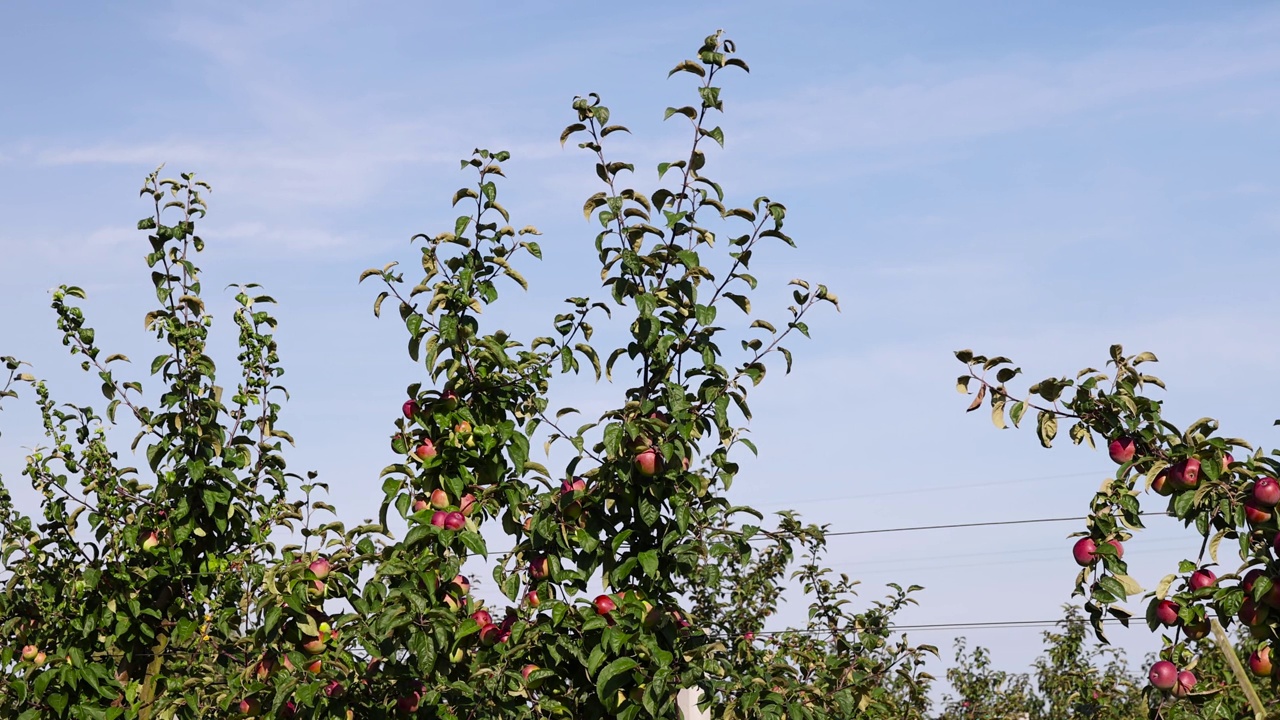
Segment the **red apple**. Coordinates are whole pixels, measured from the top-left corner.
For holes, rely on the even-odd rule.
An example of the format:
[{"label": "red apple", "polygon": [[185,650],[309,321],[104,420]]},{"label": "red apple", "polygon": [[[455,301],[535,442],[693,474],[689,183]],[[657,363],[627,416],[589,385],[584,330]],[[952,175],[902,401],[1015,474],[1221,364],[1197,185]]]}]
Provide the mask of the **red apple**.
[{"label": "red apple", "polygon": [[410,399],[403,403],[402,408],[402,412],[406,418],[411,419],[418,413],[418,405],[416,400]]},{"label": "red apple", "polygon": [[454,425],[454,433],[461,435],[472,434],[473,430],[471,423],[468,421],[464,420]]},{"label": "red apple", "polygon": [[1072,552],[1075,562],[1081,566],[1088,566],[1094,563],[1097,558],[1096,550],[1097,550],[1096,542],[1092,539],[1087,537],[1082,537],[1074,544]]},{"label": "red apple", "polygon": [[261,710],[261,706],[260,701],[255,698],[247,698],[241,700],[235,707],[239,714],[248,716],[258,714]]},{"label": "red apple", "polygon": [[1257,605],[1251,597],[1246,597],[1243,602],[1238,614],[1238,616],[1242,623],[1251,627],[1260,625],[1266,621],[1269,615],[1269,608]]},{"label": "red apple", "polygon": [[491,623],[482,627],[479,634],[481,643],[484,647],[491,647],[499,642],[503,633],[502,629],[497,625]]},{"label": "red apple", "polygon": [[453,390],[445,390],[441,395],[439,403],[439,410],[446,412],[451,412],[457,409],[458,403],[458,396]]},{"label": "red apple", "polygon": [[530,681],[529,678],[532,673],[540,669],[539,666],[532,664],[526,664],[521,671],[522,678],[523,678],[530,689],[537,689],[542,683],[541,679]]},{"label": "red apple", "polygon": [[1199,640],[1207,637],[1210,631],[1210,623],[1206,620],[1201,621],[1189,624],[1184,624],[1182,629],[1185,636],[1188,640]]},{"label": "red apple", "polygon": [[423,512],[427,510],[431,507],[427,499],[418,496],[414,501],[411,507],[413,513]]},{"label": "red apple", "polygon": [[549,564],[548,559],[544,556],[535,556],[530,562],[529,570],[530,576],[533,580],[542,580],[548,577],[549,571]]},{"label": "red apple", "polygon": [[324,691],[327,697],[333,698],[334,697],[340,697],[343,691],[343,686],[337,679],[330,681],[326,686]]},{"label": "red apple", "polygon": [[470,617],[474,620],[482,627],[493,624],[491,614],[485,610],[481,609],[474,612]]},{"label": "red apple", "polygon": [[264,681],[274,673],[275,667],[275,663],[273,659],[269,658],[264,658],[255,664],[254,674],[259,681]]},{"label": "red apple", "polygon": [[1123,558],[1124,553],[1124,549],[1122,545],[1119,540],[1115,539],[1110,539],[1106,542],[1115,548],[1116,556],[1118,559]]},{"label": "red apple", "polygon": [[649,447],[636,454],[634,461],[635,467],[642,475],[651,477],[657,474],[661,471],[662,457],[654,448]]},{"label": "red apple", "polygon": [[1118,464],[1123,464],[1131,461],[1135,454],[1136,449],[1136,445],[1132,437],[1123,436],[1115,439],[1110,442],[1108,448],[1110,458]]},{"label": "red apple", "polygon": [[141,548],[145,550],[152,550],[159,545],[159,538],[157,532],[153,530],[149,530],[139,536]]},{"label": "red apple", "polygon": [[462,495],[459,501],[459,511],[465,516],[471,516],[477,506],[477,502],[475,496],[469,493]]},{"label": "red apple", "polygon": [[1178,624],[1179,619],[1178,614],[1181,607],[1176,603],[1169,600],[1160,600],[1155,611],[1155,617],[1160,623],[1167,627],[1172,627]]},{"label": "red apple", "polygon": [[45,662],[47,658],[46,653],[40,650],[33,659],[33,663],[37,666],[42,666]]},{"label": "red apple", "polygon": [[437,527],[444,528],[445,526],[445,520],[448,514],[446,511],[435,511],[432,516],[431,520],[431,524]]},{"label": "red apple", "polygon": [[1159,472],[1152,482],[1151,489],[1158,494],[1162,496],[1168,496],[1172,494],[1174,490],[1169,478],[1167,469]]},{"label": "red apple", "polygon": [[460,590],[463,595],[469,594],[470,589],[470,583],[468,578],[461,574],[457,574],[452,580],[450,584]]},{"label": "red apple", "polygon": [[320,659],[316,659],[305,665],[304,669],[311,674],[320,674],[322,667],[322,662]]},{"label": "red apple", "polygon": [[421,694],[418,690],[402,696],[397,699],[397,708],[400,712],[408,714],[417,712],[421,699]]},{"label": "red apple", "polygon": [[1218,577],[1208,568],[1200,568],[1191,574],[1188,581],[1188,585],[1192,591],[1201,590],[1199,589],[1215,586]]},{"label": "red apple", "polygon": [[607,595],[601,595],[594,599],[594,606],[597,614],[604,616],[612,612],[616,607],[614,600]]},{"label": "red apple", "polygon": [[1248,498],[1243,502],[1245,518],[1252,525],[1260,525],[1271,519],[1272,513],[1270,509],[1262,506],[1253,498]]},{"label": "red apple", "polygon": [[26,661],[30,661],[34,660],[40,651],[35,645],[27,645],[23,647],[21,654],[22,659]]},{"label": "red apple", "polygon": [[538,595],[536,591],[530,590],[526,596],[526,600],[529,606],[536,608],[540,606],[540,600]]},{"label": "red apple", "polygon": [[314,655],[319,654],[324,651],[326,644],[324,640],[317,638],[311,638],[300,644],[299,649],[309,655]]},{"label": "red apple", "polygon": [[755,634],[749,630],[748,632],[744,633],[742,637],[746,642],[750,643],[754,641]]},{"label": "red apple", "polygon": [[1248,664],[1251,671],[1257,676],[1266,677],[1272,674],[1273,668],[1270,647],[1266,645],[1262,645],[1251,653],[1248,659]]},{"label": "red apple", "polygon": [[1256,580],[1264,575],[1264,571],[1260,568],[1254,568],[1246,573],[1242,578],[1241,585],[1247,595],[1251,595]]},{"label": "red apple", "polygon": [[1190,670],[1182,670],[1177,675],[1177,682],[1172,690],[1172,694],[1176,697],[1184,697],[1189,694],[1196,684],[1197,680],[1196,676]]},{"label": "red apple", "polygon": [[315,575],[318,580],[323,580],[327,578],[331,570],[331,565],[328,559],[321,557],[309,564],[309,570]]},{"label": "red apple", "polygon": [[463,529],[466,524],[466,520],[462,513],[454,511],[447,513],[444,522],[444,526],[447,530],[456,531]]},{"label": "red apple", "polygon": [[562,485],[561,489],[563,494],[571,494],[577,492],[585,492],[587,487],[584,479],[580,477],[574,477],[571,482],[568,480],[562,481]]},{"label": "red apple", "polygon": [[1178,671],[1176,667],[1172,662],[1165,660],[1160,660],[1153,664],[1149,672],[1149,680],[1152,686],[1165,691],[1171,690],[1177,682]]},{"label": "red apple", "polygon": [[431,505],[438,509],[444,509],[450,505],[450,501],[447,493],[441,489],[436,489],[431,493],[430,498]]},{"label": "red apple", "polygon": [[1172,465],[1169,469],[1169,477],[1175,488],[1182,489],[1190,489],[1197,486],[1201,464],[1197,458],[1187,458]]},{"label": "red apple", "polygon": [[1258,505],[1266,507],[1274,507],[1280,503],[1280,483],[1274,478],[1268,477],[1264,477],[1257,480],[1252,489],[1252,496]]},{"label": "red apple", "polygon": [[436,456],[437,452],[433,442],[429,439],[424,438],[416,449],[415,454],[420,458],[425,460]]}]

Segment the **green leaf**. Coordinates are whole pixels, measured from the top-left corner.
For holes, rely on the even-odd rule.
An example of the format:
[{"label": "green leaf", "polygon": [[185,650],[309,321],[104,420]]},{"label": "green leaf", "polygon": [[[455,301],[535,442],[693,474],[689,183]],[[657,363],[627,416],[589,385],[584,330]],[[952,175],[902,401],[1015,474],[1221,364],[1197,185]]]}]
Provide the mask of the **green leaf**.
[{"label": "green leaf", "polygon": [[629,679],[625,674],[636,668],[639,664],[633,659],[624,657],[614,660],[601,671],[596,684],[597,696],[604,702],[616,702],[617,691],[627,684]]}]

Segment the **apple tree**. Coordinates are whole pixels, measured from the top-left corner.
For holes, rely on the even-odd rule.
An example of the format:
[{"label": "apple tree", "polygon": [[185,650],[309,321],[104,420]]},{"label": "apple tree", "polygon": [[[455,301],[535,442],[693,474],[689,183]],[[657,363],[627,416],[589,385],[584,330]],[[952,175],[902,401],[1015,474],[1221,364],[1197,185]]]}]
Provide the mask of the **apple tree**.
[{"label": "apple tree", "polygon": [[[1150,394],[1165,383],[1148,371],[1154,354],[1126,355],[1119,344],[1110,348],[1106,372],[1087,367],[1072,377],[1047,378],[1019,392],[1009,386],[1022,372],[1008,358],[979,356],[967,350],[955,353],[968,370],[958,378],[958,390],[974,395],[969,410],[977,410],[986,400],[996,427],[1033,423],[1042,446],[1050,447],[1063,427],[1073,444],[1103,445],[1118,469],[1089,500],[1085,529],[1077,534],[1072,556],[1081,569],[1075,580],[1074,594],[1086,597],[1084,608],[1098,638],[1104,640],[1103,621],[1108,617],[1127,625],[1132,613],[1122,604],[1143,589],[1128,573],[1123,556],[1124,543],[1144,527],[1144,515],[1167,514],[1179,520],[1197,540],[1196,549],[1146,595],[1145,619],[1150,629],[1164,633],[1165,645],[1149,676],[1153,713],[1160,713],[1169,698],[1204,703],[1215,693],[1198,686],[1195,665],[1200,654],[1212,651],[1212,622],[1245,628],[1253,640],[1254,674],[1277,681],[1269,657],[1280,630],[1280,593],[1276,509],[1280,499],[1280,460],[1242,439],[1220,436],[1218,422],[1206,417],[1180,428],[1164,416],[1161,402]],[[1247,693],[1253,692],[1242,668],[1238,674]]]},{"label": "apple tree", "polygon": [[[519,268],[542,255],[537,229],[514,222],[497,196],[510,154],[478,149],[461,165],[473,178],[451,198],[462,212],[439,233],[419,233],[412,272],[393,263],[360,276],[380,285],[373,312],[398,318],[420,373],[388,407],[388,458],[379,475],[382,501],[378,520],[348,528],[316,473],[295,474],[286,465],[282,375],[269,296],[253,284],[236,290],[237,356],[228,382],[208,348],[213,326],[197,263],[209,186],[192,175],[148,177],[141,192],[152,211],[141,223],[156,302],[144,321],[164,349],[149,364],[148,394],[123,355],[102,347],[81,306],[85,292],[66,285],[52,294],[62,344],[101,384],[104,407],[63,403],[17,359],[5,357],[0,399],[32,394],[47,440],[26,457],[24,472],[39,497],[39,516],[29,516],[0,490],[0,669],[0,713],[14,718],[183,718],[237,716],[293,718],[672,718],[680,688],[700,687],[723,718],[914,717],[895,708],[923,705],[922,648],[893,633],[890,619],[912,599],[900,589],[861,614],[847,609],[853,583],[821,567],[822,533],[784,516],[777,530],[760,530],[761,514],[726,498],[748,441],[749,394],[771,367],[791,370],[790,344],[815,308],[838,301],[824,286],[795,279],[792,305],[772,320],[754,313],[752,263],[775,246],[795,244],[784,230],[786,207],[764,196],[737,207],[707,172],[709,151],[726,139],[710,119],[723,110],[719,76],[748,67],[718,32],[671,72],[698,81],[694,104],[667,109],[666,118],[688,123],[688,152],[657,166],[657,188],[632,188],[633,166],[606,148],[613,133],[626,132],[594,93],[573,102],[574,119],[560,139],[584,149],[602,188],[585,202],[604,297],[572,296],[540,335],[490,326],[481,311],[526,282]],[[555,376],[585,372],[617,395],[611,408],[584,422],[574,408],[553,406],[548,391]],[[809,593],[821,635],[785,634],[755,637],[791,580]],[[477,557],[492,560],[492,582],[506,600],[489,607],[472,592]],[[625,338],[618,347],[596,349],[592,335],[607,323]],[[569,457],[556,472],[532,458],[537,445]],[[749,576],[763,606],[728,585]],[[788,578],[792,542],[808,559]]]}]

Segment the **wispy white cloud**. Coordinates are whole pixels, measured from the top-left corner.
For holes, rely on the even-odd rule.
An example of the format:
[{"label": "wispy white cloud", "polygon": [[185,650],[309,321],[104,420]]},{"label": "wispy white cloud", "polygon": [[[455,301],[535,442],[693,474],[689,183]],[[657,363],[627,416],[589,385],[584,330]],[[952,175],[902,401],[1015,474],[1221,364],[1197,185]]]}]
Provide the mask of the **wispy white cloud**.
[{"label": "wispy white cloud", "polygon": [[[781,148],[804,147],[871,149],[976,138],[1053,123],[1086,111],[1104,111],[1128,103],[1153,99],[1173,91],[1185,92],[1280,72],[1280,12],[1250,13],[1209,28],[1199,25],[1169,26],[1136,33],[1121,43],[1085,55],[1056,60],[1026,55],[950,65],[897,61],[891,65],[866,68],[853,77],[827,84],[802,86],[787,97],[748,105],[755,138],[771,137]],[[1241,93],[1250,113],[1275,113],[1278,102],[1273,94],[1260,100],[1255,93]],[[1231,107],[1214,104],[1199,109],[1227,113]]]}]

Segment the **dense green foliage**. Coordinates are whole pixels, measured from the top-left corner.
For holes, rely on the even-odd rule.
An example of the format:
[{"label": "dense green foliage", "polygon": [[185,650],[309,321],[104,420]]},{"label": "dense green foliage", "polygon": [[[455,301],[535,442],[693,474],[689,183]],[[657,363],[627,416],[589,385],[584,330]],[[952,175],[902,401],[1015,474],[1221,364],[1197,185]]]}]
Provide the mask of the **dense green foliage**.
[{"label": "dense green foliage", "polygon": [[[768,530],[760,513],[727,501],[744,450],[749,390],[764,380],[768,362],[789,372],[793,356],[783,343],[809,332],[804,318],[817,306],[838,302],[824,286],[794,280],[793,304],[772,321],[753,313],[751,265],[774,245],[790,245],[783,204],[761,196],[738,208],[707,174],[708,151],[725,136],[709,119],[723,109],[718,76],[748,67],[718,33],[671,73],[697,80],[696,103],[667,109],[666,118],[689,122],[689,152],[657,167],[658,187],[646,193],[627,185],[634,168],[606,149],[607,138],[622,128],[595,94],[573,101],[574,120],[560,139],[580,141],[603,188],[585,202],[605,297],[571,297],[540,338],[485,325],[480,312],[525,282],[518,265],[542,257],[533,227],[517,230],[497,196],[508,152],[478,150],[461,164],[474,178],[451,198],[463,211],[442,233],[414,235],[419,251],[409,272],[393,263],[360,276],[382,285],[373,312],[398,316],[421,373],[387,409],[390,461],[381,472],[383,499],[378,522],[348,528],[322,498],[326,485],[287,471],[280,414],[285,397],[268,296],[250,285],[238,293],[236,380],[225,387],[207,347],[214,320],[206,309],[198,266],[207,186],[190,175],[148,178],[141,192],[153,210],[142,222],[157,304],[145,321],[165,349],[150,364],[152,394],[119,370],[128,358],[103,351],[70,286],[54,292],[54,307],[66,346],[101,381],[106,409],[56,403],[49,387],[9,357],[2,398],[33,391],[49,440],[27,458],[25,473],[40,496],[42,518],[28,517],[0,494],[0,543],[5,588],[0,597],[0,715],[17,718],[398,717],[479,718],[674,718],[677,689],[701,687],[717,718],[922,717],[929,678],[920,668],[931,648],[910,646],[890,622],[915,589],[898,589],[859,613],[849,609],[854,583],[822,568],[823,533],[785,514]],[[585,369],[617,396],[613,408],[583,423],[547,396],[552,377]],[[810,624],[793,632],[763,633],[788,584],[796,584],[811,605]],[[486,608],[470,593],[469,558],[497,558],[492,578],[510,605]],[[571,448],[568,464],[554,472],[530,456],[539,441]],[[627,337],[620,347],[598,349],[590,343],[600,323],[611,323]],[[107,442],[116,426],[138,431],[127,451]]]}]

